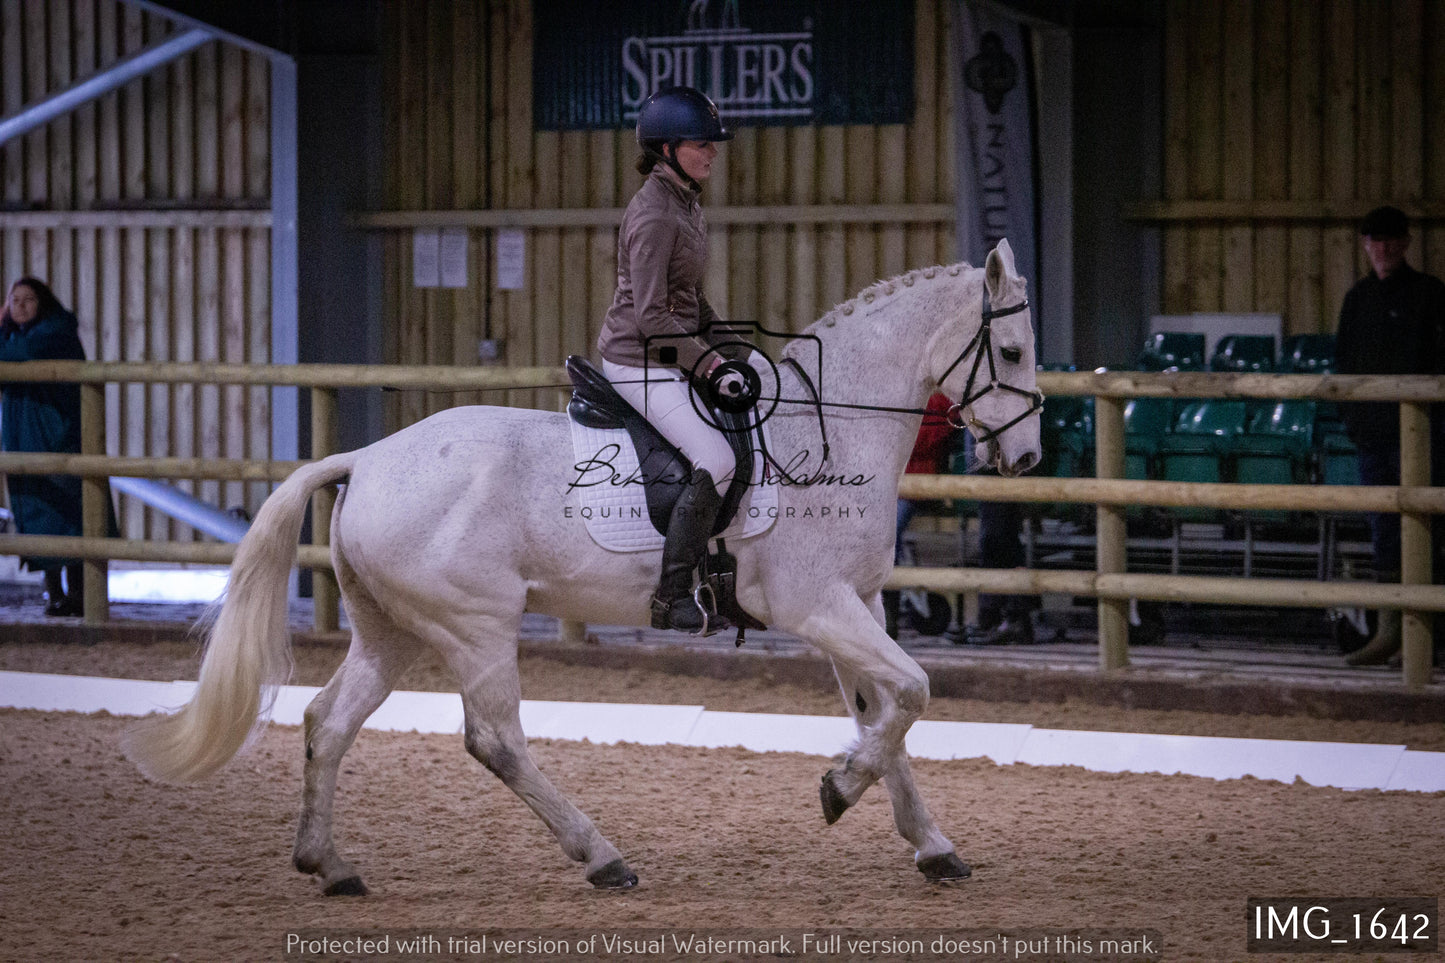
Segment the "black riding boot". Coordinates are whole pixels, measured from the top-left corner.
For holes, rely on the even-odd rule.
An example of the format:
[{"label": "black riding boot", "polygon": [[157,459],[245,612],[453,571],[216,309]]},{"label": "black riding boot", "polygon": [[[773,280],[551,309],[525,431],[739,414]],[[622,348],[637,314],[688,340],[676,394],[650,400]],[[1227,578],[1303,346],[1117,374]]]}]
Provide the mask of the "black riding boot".
[{"label": "black riding boot", "polygon": [[46,616],[63,617],[79,614],[72,607],[65,594],[62,582],[62,568],[57,566],[52,568],[43,569],[45,590],[48,602],[45,611]]},{"label": "black riding boot", "polygon": [[76,615],[82,615],[84,610],[84,563],[74,563],[66,566],[67,599],[69,606]]},{"label": "black riding boot", "polygon": [[657,591],[652,600],[652,627],[695,633],[703,629],[703,614],[693,599],[693,572],[706,549],[722,500],[708,471],[699,469],[693,472],[688,485],[673,508],[663,550],[661,575]]}]

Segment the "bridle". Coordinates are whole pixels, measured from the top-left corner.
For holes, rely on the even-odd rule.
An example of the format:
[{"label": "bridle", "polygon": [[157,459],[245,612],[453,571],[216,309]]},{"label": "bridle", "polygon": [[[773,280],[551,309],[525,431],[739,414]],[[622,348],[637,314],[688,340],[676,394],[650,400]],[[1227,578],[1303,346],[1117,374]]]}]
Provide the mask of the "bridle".
[{"label": "bridle", "polygon": [[[982,295],[980,328],[938,380],[940,387],[952,372],[973,353],[974,359],[961,401],[951,406],[945,416],[947,423],[955,429],[984,429],[983,425],[972,416],[971,405],[992,390],[1005,390],[1031,399],[1029,407],[1020,414],[998,428],[983,431],[975,440],[980,444],[986,444],[1042,409],[1045,397],[1037,388],[1031,391],[998,381],[991,335],[991,322],[995,318],[1019,313],[1029,308],[1028,298],[1008,308],[994,309],[985,289]],[[825,407],[918,414],[928,417],[936,417],[936,413],[925,409],[825,401],[802,366],[791,358],[784,358],[782,364],[792,368],[811,395],[810,399],[779,399],[784,403],[807,404],[815,409],[822,439],[824,464],[829,460],[829,445],[823,411]],[[973,391],[985,357],[988,364],[988,383]],[[764,445],[764,457],[778,469],[789,482],[794,481],[771,456]]]},{"label": "bridle", "polygon": [[[972,354],[974,358],[961,400],[948,409],[945,416],[947,422],[953,429],[985,429],[976,438],[977,443],[986,444],[1042,409],[1045,397],[1040,390],[1026,390],[1010,384],[999,382],[991,335],[991,323],[994,319],[1019,313],[1030,308],[1027,297],[1017,304],[1001,309],[994,309],[985,289],[981,295],[980,328],[950,364],[938,381],[940,387],[958,366]],[[808,399],[778,398],[777,403],[807,405],[815,410],[822,442],[822,463],[827,463],[831,454],[823,408],[891,412],[937,417],[936,412],[927,409],[823,400],[820,391],[802,365],[790,357],[783,357],[778,367],[791,367],[810,395]],[[987,429],[971,413],[972,404],[993,390],[1002,390],[1029,398],[1030,404],[1022,413],[997,428]],[[766,450],[766,443],[760,434],[764,458],[780,471],[785,480],[797,484]],[[974,391],[985,358],[988,364],[988,382]],[[716,387],[709,379],[708,395],[718,397]],[[723,373],[730,365],[719,365],[714,374]],[[571,388],[570,384],[538,387]]]},{"label": "bridle", "polygon": [[[991,337],[991,322],[995,318],[1019,313],[1029,308],[1028,298],[1008,308],[995,309],[984,291],[980,328],[939,379],[940,387],[951,373],[973,353],[974,357],[961,400],[949,408],[946,417],[949,424],[958,429],[968,428],[976,431],[984,427],[971,413],[972,404],[991,391],[1002,390],[1030,398],[1030,406],[1020,414],[1000,427],[985,430],[982,435],[976,435],[976,442],[986,444],[1040,410],[1043,406],[1044,396],[1040,390],[1026,390],[998,380]],[[974,390],[981,367],[986,358],[988,367],[988,381],[978,391]]]}]

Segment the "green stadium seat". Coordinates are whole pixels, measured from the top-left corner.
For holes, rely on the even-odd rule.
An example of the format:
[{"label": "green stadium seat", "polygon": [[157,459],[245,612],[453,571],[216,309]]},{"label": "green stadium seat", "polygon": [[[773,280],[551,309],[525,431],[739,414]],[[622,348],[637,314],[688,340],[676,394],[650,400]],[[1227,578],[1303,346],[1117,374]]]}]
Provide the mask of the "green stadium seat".
[{"label": "green stadium seat", "polygon": [[[1091,477],[1095,474],[1094,451],[1094,399],[1090,396],[1059,396],[1046,399],[1042,422],[1044,438],[1044,463],[1033,473],[1041,476],[1065,478]],[[1047,503],[1038,507],[1044,516],[1069,520],[1075,519],[1087,506],[1071,503]]]},{"label": "green stadium seat", "polygon": [[1322,436],[1319,451],[1319,480],[1321,484],[1334,485],[1355,485],[1359,483],[1357,449],[1343,430],[1332,430]]},{"label": "green stadium seat", "polygon": [[1139,370],[1152,371],[1179,370],[1204,370],[1205,335],[1201,334],[1177,332],[1157,332],[1146,339],[1142,350],[1136,361],[1136,366]]},{"label": "green stadium seat", "polygon": [[[1287,451],[1268,452],[1253,450],[1238,452],[1233,460],[1235,480],[1238,484],[1287,485],[1303,483],[1308,480],[1307,464],[1303,466]],[[1238,512],[1247,525],[1262,522],[1276,525],[1288,525],[1302,517],[1291,511],[1282,509],[1248,509]],[[1301,477],[1300,471],[1307,472]]]},{"label": "green stadium seat", "polygon": [[[1223,400],[1202,400],[1188,404],[1177,418],[1172,432],[1166,435],[1161,444],[1158,459],[1160,476],[1163,480],[1214,483],[1228,481],[1227,465],[1245,425],[1246,405],[1243,401]],[[1178,521],[1216,522],[1222,515],[1217,509],[1195,508],[1176,508],[1169,511]]]},{"label": "green stadium seat", "polygon": [[1327,334],[1305,334],[1286,337],[1282,345],[1278,366],[1279,371],[1285,373],[1321,374],[1333,372],[1335,363],[1335,336]]},{"label": "green stadium seat", "polygon": [[[1311,478],[1311,460],[1315,412],[1315,402],[1299,400],[1284,400],[1257,412],[1250,420],[1247,430],[1240,438],[1233,454],[1234,480],[1242,484],[1308,484]],[[1301,517],[1287,510],[1247,510],[1241,514],[1247,523],[1264,522],[1283,525]]]},{"label": "green stadium seat", "polygon": [[[1136,398],[1129,401],[1124,408],[1125,438],[1125,454],[1124,477],[1131,480],[1156,480],[1160,477],[1157,465],[1160,447],[1164,443],[1171,418],[1173,403],[1169,398]],[[1153,509],[1147,510],[1142,506],[1131,505],[1126,510],[1126,516],[1135,521],[1151,516]]]},{"label": "green stadium seat", "polygon": [[[1166,448],[1159,455],[1159,475],[1162,480],[1171,481],[1215,483],[1224,481],[1223,470],[1223,458],[1216,452],[1206,449],[1187,450]],[[1182,522],[1217,522],[1222,514],[1216,509],[1204,508],[1175,507],[1167,510],[1169,515]]]},{"label": "green stadium seat", "polygon": [[1172,412],[1172,401],[1167,398],[1135,398],[1127,402],[1123,413],[1125,430],[1126,452],[1142,455],[1149,459],[1157,452],[1169,428]]},{"label": "green stadium seat", "polygon": [[1203,446],[1217,454],[1226,455],[1231,453],[1244,432],[1248,409],[1245,401],[1214,399],[1194,402],[1187,405],[1175,421],[1172,433],[1166,437],[1164,447],[1187,451]]},{"label": "green stadium seat", "polygon": [[1262,408],[1251,418],[1239,446],[1240,450],[1249,450],[1258,447],[1271,451],[1281,447],[1302,458],[1308,455],[1313,446],[1314,434],[1318,411],[1317,403],[1307,400],[1281,400],[1269,407]]},{"label": "green stadium seat", "polygon": [[1271,372],[1275,370],[1275,340],[1272,336],[1230,335],[1220,339],[1209,362],[1210,370],[1218,372],[1246,373]]}]

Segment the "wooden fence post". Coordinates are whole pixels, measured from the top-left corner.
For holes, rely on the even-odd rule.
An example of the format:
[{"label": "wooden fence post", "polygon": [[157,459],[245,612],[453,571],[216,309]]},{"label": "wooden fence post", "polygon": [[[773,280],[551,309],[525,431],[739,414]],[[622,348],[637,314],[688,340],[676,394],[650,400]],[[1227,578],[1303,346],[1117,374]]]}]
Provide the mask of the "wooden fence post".
[{"label": "wooden fence post", "polygon": [[[313,459],[320,459],[334,453],[338,444],[337,407],[337,389],[313,387],[311,391],[312,419],[311,452]],[[339,627],[339,587],[333,572],[329,569],[317,568],[312,570],[313,625],[316,632],[335,632]],[[312,545],[329,546],[329,532],[336,491],[330,486],[324,486],[312,495]]]},{"label": "wooden fence post", "polygon": [[[1431,484],[1431,436],[1428,404],[1419,402],[1402,402],[1400,408],[1401,486],[1426,487]],[[1405,511],[1401,513],[1401,584],[1429,585],[1432,581],[1431,514]],[[1410,686],[1422,686],[1430,683],[1433,641],[1431,613],[1407,609],[1403,614],[1402,668],[1404,682]]]},{"label": "wooden fence post", "polygon": [[[1095,399],[1096,475],[1100,478],[1123,479],[1125,470],[1124,401],[1120,398],[1100,395]],[[1104,671],[1128,666],[1128,600],[1098,598],[1099,665]],[[1098,505],[1097,509],[1096,542],[1096,572],[1100,575],[1125,573],[1127,558],[1125,510],[1123,506]]]},{"label": "wooden fence post", "polygon": [[[80,386],[81,398],[81,454],[104,456],[106,452],[105,437],[105,384],[85,383]],[[108,538],[109,496],[108,477],[92,477],[82,478],[82,535],[87,538]],[[85,577],[83,603],[85,624],[100,624],[108,621],[108,561],[103,558],[85,559],[82,564]]]}]

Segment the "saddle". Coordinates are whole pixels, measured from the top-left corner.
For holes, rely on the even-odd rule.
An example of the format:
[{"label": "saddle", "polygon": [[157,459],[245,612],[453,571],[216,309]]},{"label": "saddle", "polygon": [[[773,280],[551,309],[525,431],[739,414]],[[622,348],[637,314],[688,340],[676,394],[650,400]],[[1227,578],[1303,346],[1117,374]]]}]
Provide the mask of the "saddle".
[{"label": "saddle", "polygon": [[[599,429],[626,429],[636,449],[647,500],[649,517],[658,532],[665,536],[673,508],[691,474],[692,464],[613,388],[602,372],[584,358],[575,355],[567,357],[566,368],[574,389],[567,411],[571,418],[584,426]],[[754,451],[744,414],[713,409],[714,422],[721,425],[736,458],[736,467],[719,511],[713,534],[724,531],[733,519],[752,475]]]},{"label": "saddle", "polygon": [[[583,426],[596,429],[626,429],[637,453],[649,518],[657,532],[666,535],[673,508],[692,472],[691,462],[616,391],[603,373],[583,357],[572,355],[564,363],[574,390],[567,409],[569,417]],[[698,600],[716,631],[730,623],[739,626],[739,645],[743,644],[743,628],[766,628],[738,606],[735,596],[736,561],[719,538],[715,552],[703,556]],[[716,536],[729,526],[742,502],[753,474],[755,449],[746,414],[711,408],[714,423],[720,425],[735,455],[736,466],[711,535]],[[702,598],[711,594],[711,612]]]}]

